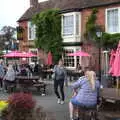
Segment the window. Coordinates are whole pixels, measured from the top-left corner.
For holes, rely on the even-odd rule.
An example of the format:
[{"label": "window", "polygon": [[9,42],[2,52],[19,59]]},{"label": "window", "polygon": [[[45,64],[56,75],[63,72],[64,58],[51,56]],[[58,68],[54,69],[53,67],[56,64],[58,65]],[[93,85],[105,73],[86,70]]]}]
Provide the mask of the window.
[{"label": "window", "polygon": [[69,15],[71,16],[63,16],[63,34],[64,36],[69,35],[73,35],[74,31],[74,19],[73,15]]},{"label": "window", "polygon": [[75,51],[72,49],[65,49],[64,52],[64,65],[67,67],[74,67],[75,66],[74,63],[74,56],[67,56],[68,53],[73,53]]},{"label": "window", "polygon": [[80,21],[79,16],[80,18],[79,14],[76,14],[76,35],[77,35],[81,34],[79,33],[80,31]]},{"label": "window", "polygon": [[34,34],[36,34],[35,31],[35,25],[30,22],[28,22],[28,39],[30,40],[34,40],[36,35]]},{"label": "window", "polygon": [[80,33],[80,13],[67,13],[63,15],[62,20],[62,32],[63,36],[68,36],[79,35]]},{"label": "window", "polygon": [[119,9],[117,8],[110,8],[112,9],[107,9],[106,12],[106,32],[111,33],[115,33],[120,32],[120,24],[119,19],[120,21],[119,13]]},{"label": "window", "polygon": [[[30,58],[30,63],[34,63],[38,61],[38,57],[34,57]],[[37,55],[38,52],[37,49],[30,49],[29,51],[34,54]]]}]

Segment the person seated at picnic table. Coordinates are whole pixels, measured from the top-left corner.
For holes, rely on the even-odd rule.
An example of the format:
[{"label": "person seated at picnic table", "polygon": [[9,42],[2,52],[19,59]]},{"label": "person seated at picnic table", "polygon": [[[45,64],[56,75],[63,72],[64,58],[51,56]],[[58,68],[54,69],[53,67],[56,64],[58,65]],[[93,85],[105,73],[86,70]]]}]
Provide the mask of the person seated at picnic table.
[{"label": "person seated at picnic table", "polygon": [[15,84],[15,72],[12,65],[10,64],[8,67],[7,71],[3,79],[5,84],[5,90],[8,90],[8,87],[13,84]]},{"label": "person seated at picnic table", "polygon": [[78,110],[77,108],[79,108],[80,111],[80,108],[87,107],[85,108],[90,108],[95,106],[97,105],[97,101],[99,88],[100,87],[99,82],[96,78],[96,75],[94,71],[87,70],[85,73],[85,76],[80,77],[79,80],[72,84],[74,85],[72,85],[73,91],[73,96],[70,101],[69,104],[70,120],[74,120],[74,113],[77,109]]},{"label": "person seated at picnic table", "polygon": [[36,101],[33,99],[32,94],[28,93],[13,93],[15,94],[11,94],[8,98],[7,103],[8,101],[8,106],[4,109],[3,109],[1,117],[2,120],[54,120],[52,115],[48,113],[43,110],[43,107],[37,105],[36,107]]},{"label": "person seated at picnic table", "polygon": [[14,65],[13,63],[13,68],[14,70],[16,75],[19,75],[20,73],[20,68],[18,64],[16,62]]},{"label": "person seated at picnic table", "polygon": [[20,68],[20,75],[25,76],[27,76],[27,72],[26,68],[24,64],[22,64]]}]

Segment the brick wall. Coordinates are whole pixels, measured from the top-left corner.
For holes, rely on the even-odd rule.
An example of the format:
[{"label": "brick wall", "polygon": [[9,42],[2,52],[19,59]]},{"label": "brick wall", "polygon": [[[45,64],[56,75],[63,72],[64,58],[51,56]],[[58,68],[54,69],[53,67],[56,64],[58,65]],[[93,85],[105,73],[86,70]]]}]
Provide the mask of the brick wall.
[{"label": "brick wall", "polygon": [[19,23],[19,27],[20,25],[23,29],[23,40],[20,40],[20,44],[19,45],[20,51],[28,51],[28,47],[29,48],[27,45],[28,39],[28,30],[27,21],[23,21]]},{"label": "brick wall", "polygon": [[[83,64],[85,64],[87,65],[88,64],[93,67],[95,69],[93,70],[99,71],[99,59],[98,61],[99,56],[97,47],[96,47],[93,45],[88,43],[88,44],[83,45],[82,49],[87,52],[91,54],[92,55],[91,58],[86,58],[88,59],[89,59],[89,64],[87,60],[87,63],[84,62],[86,61],[84,60],[85,58],[83,58]],[[96,24],[97,23],[98,25],[102,25],[104,31],[105,29],[105,16],[106,18],[105,14],[106,8],[111,8],[120,7],[120,4],[116,5],[112,5],[105,7],[107,6],[101,7],[96,8],[98,9]],[[88,19],[89,16],[91,15],[92,9],[85,9],[83,10],[82,11],[81,15],[82,21],[81,19],[82,31],[82,35],[83,37],[86,29],[86,23]],[[102,62],[102,67],[104,63]],[[104,60],[100,60],[102,61]]]}]

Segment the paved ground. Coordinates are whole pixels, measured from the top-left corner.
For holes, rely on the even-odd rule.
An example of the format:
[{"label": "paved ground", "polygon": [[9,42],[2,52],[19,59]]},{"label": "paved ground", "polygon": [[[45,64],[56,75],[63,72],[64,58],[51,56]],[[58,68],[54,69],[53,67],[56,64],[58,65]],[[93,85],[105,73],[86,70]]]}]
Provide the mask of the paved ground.
[{"label": "paved ground", "polygon": [[[65,101],[65,104],[63,105],[57,104],[57,100],[54,94],[53,89],[53,84],[50,84],[53,82],[47,82],[48,86],[47,87],[47,95],[45,96],[41,96],[38,92],[37,94],[34,90],[33,95],[37,102],[37,104],[43,106],[45,110],[51,113],[52,113],[56,120],[69,120],[68,104],[71,97],[71,91],[70,87],[65,87],[65,99],[66,97]],[[0,92],[0,99],[7,99],[8,95],[7,93]],[[102,119],[101,119],[99,120],[104,120]],[[115,119],[114,119],[112,120],[117,120]]]},{"label": "paved ground", "polygon": [[[65,99],[66,97],[65,104],[63,105],[57,104],[57,100],[54,94],[53,90],[53,86],[52,84],[48,84],[47,89],[47,95],[45,96],[41,96],[39,93],[33,92],[33,95],[37,102],[37,104],[43,106],[46,111],[51,112],[56,119],[57,120],[69,120],[68,105],[69,100],[71,95],[70,94],[71,92],[70,87],[65,87]],[[8,95],[7,93],[0,92],[0,99],[7,99]]]}]

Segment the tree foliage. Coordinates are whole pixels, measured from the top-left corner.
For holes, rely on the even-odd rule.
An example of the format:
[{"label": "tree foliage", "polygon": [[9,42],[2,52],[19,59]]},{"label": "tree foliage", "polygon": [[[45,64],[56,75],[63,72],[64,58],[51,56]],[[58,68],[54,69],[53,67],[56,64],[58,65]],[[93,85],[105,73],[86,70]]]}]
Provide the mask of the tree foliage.
[{"label": "tree foliage", "polygon": [[99,11],[95,8],[93,8],[92,11],[91,15],[88,17],[88,22],[87,20],[86,26],[85,37],[88,39],[95,39],[96,37],[96,23],[95,25],[97,17],[96,15],[98,12]]},{"label": "tree foliage", "polygon": [[119,41],[120,39],[120,33],[111,34],[107,33],[103,33],[102,44],[104,48],[105,49],[109,49],[113,48],[116,49]]},{"label": "tree foliage", "polygon": [[5,47],[4,44],[5,46],[5,41],[8,41],[9,43],[9,45],[7,47],[9,49],[11,49],[11,44],[12,44],[11,40],[15,40],[15,35],[14,37],[16,30],[17,29],[11,26],[5,26],[0,30],[2,34],[1,33],[0,42],[0,48],[1,50],[6,49],[6,45]]},{"label": "tree foliage", "polygon": [[[86,24],[86,30],[85,35],[86,39],[90,39],[91,40],[95,43],[97,43],[97,45],[100,44],[100,40],[102,40],[101,43],[102,47],[105,49],[107,49],[116,48],[119,40],[120,40],[120,33],[117,33],[113,34],[107,33],[102,30],[102,26],[101,25],[97,25],[96,23],[98,10],[95,8],[94,7],[91,14],[88,18],[88,20]],[[101,28],[102,36],[101,35],[102,39],[100,37],[99,39],[96,35],[96,32],[99,27],[100,30]]]},{"label": "tree foliage", "polygon": [[14,39],[14,35],[16,30],[16,28],[9,26],[5,26],[0,30],[6,35],[4,36],[8,39],[6,40]]},{"label": "tree foliage", "polygon": [[36,47],[42,49],[46,52],[47,52],[51,51],[53,55],[55,62],[61,54],[62,50],[62,44],[61,27],[61,16],[59,13],[58,15],[59,11],[58,9],[50,9],[45,11],[44,11],[34,16],[32,20],[36,27],[36,38],[35,43]]}]

